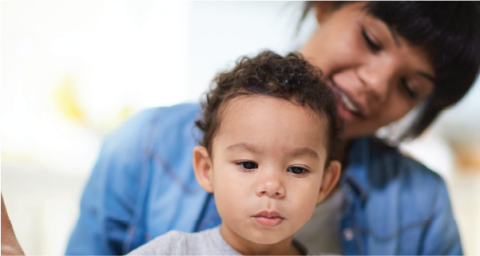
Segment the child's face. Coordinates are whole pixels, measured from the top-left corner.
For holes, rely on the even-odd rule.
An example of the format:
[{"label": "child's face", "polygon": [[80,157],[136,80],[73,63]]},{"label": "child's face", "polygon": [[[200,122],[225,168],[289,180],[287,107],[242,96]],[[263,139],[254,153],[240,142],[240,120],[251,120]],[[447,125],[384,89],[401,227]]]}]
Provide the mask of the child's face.
[{"label": "child's face", "polygon": [[328,167],[324,169],[327,154],[326,147],[326,120],[311,110],[282,99],[256,95],[254,96],[240,96],[227,102],[221,118],[221,124],[213,140],[212,158],[208,157],[205,147],[197,147],[194,152],[194,165],[197,178],[202,186],[209,192],[214,192],[217,209],[223,221],[221,230],[224,237],[228,242],[229,237],[236,241],[252,242],[258,244],[272,244],[287,240],[309,220],[317,203],[327,195],[338,179],[340,168],[338,162],[332,161]]}]

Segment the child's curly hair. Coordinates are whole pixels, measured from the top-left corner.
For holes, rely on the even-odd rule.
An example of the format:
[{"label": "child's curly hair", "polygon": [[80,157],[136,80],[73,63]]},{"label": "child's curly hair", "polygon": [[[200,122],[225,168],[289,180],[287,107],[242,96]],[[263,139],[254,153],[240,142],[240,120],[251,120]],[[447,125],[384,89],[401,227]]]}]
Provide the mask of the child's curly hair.
[{"label": "child's curly hair", "polygon": [[254,57],[241,57],[232,70],[219,73],[212,81],[211,88],[206,94],[206,99],[202,102],[203,112],[203,117],[195,121],[196,126],[203,132],[203,140],[199,142],[211,155],[212,141],[213,137],[218,129],[220,122],[219,111],[229,99],[242,95],[264,95],[287,100],[308,108],[327,119],[328,129],[327,133],[328,141],[327,150],[328,154],[326,163],[334,159],[338,159],[341,145],[340,138],[341,125],[337,114],[334,94],[328,86],[321,81],[322,72],[311,65],[298,53],[291,53],[284,57],[270,51],[265,51]]}]

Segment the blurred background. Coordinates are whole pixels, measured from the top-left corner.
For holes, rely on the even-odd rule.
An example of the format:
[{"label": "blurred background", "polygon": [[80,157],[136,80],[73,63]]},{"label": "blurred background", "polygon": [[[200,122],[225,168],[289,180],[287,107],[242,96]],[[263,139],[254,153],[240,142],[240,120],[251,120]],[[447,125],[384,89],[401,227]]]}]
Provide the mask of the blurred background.
[{"label": "blurred background", "polygon": [[[266,48],[282,53],[294,50],[310,35],[316,25],[314,15],[309,15],[298,34],[296,29],[302,6],[301,2],[242,2],[86,1],[1,1],[1,189],[17,236],[27,255],[59,255],[64,253],[69,235],[77,218],[80,197],[104,137],[127,118],[145,108],[170,105],[185,102],[197,102],[216,72],[231,67],[239,55],[254,54]],[[402,149],[441,174],[447,183],[466,254],[480,255],[480,161],[480,85],[477,84],[460,104],[445,112],[433,126],[417,140],[400,145]]]}]

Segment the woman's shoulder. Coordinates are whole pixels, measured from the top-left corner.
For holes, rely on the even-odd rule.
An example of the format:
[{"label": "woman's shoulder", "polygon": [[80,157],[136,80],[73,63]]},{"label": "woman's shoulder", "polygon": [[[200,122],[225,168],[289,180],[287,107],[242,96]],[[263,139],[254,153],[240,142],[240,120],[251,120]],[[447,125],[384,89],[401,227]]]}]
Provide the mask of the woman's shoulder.
[{"label": "woman's shoulder", "polygon": [[409,182],[422,183],[423,185],[444,183],[440,175],[412,157],[402,153],[398,147],[389,145],[381,139],[374,137],[368,137],[368,144],[369,151],[368,158],[368,165],[369,169],[372,173],[368,179],[375,185],[382,186],[386,182],[397,179],[405,180],[403,182]]},{"label": "woman's shoulder", "polygon": [[[350,152],[350,160],[347,176],[357,184],[360,190],[368,193],[370,200],[377,200],[381,202],[387,198],[406,198],[399,201],[399,203],[404,202],[408,205],[416,204],[426,206],[439,200],[438,196],[447,197],[446,186],[441,176],[413,158],[402,153],[397,147],[389,145],[380,139],[372,137],[364,137],[355,141]],[[419,206],[420,215],[426,216],[428,211],[428,207]]]},{"label": "woman's shoulder", "polygon": [[[161,107],[144,110],[134,115],[117,128],[110,134],[104,140],[96,166],[95,170],[103,175],[107,174],[120,180],[138,180],[141,176],[138,171],[144,163],[146,157],[157,156],[176,162],[188,162],[191,157],[191,150],[196,143],[196,138],[194,133],[199,130],[194,129],[194,121],[197,117],[201,109],[199,104],[180,104],[169,107]],[[182,168],[182,173],[190,173],[190,168]]]},{"label": "woman's shoulder", "polygon": [[172,136],[171,131],[176,132],[192,132],[194,124],[194,120],[199,116],[201,108],[198,103],[184,103],[167,107],[159,107],[143,110],[135,114],[123,123],[107,136],[105,142],[113,148],[133,146],[146,143],[152,140],[152,137]]},{"label": "woman's shoulder", "polygon": [[182,125],[186,124],[191,125],[193,121],[199,116],[201,108],[200,104],[196,103],[184,103],[165,107],[158,107],[146,109],[139,112],[130,117],[115,130],[112,132],[111,136],[114,136],[119,133],[134,133],[137,131],[146,131],[153,125],[162,125],[167,126],[178,125]]},{"label": "woman's shoulder", "polygon": [[433,216],[437,204],[442,201],[449,202],[447,187],[441,176],[420,162],[411,157],[404,154],[396,147],[388,145],[383,141],[377,138],[370,137],[368,140],[368,151],[367,178],[371,199],[376,198],[380,202],[387,198],[395,198],[406,212],[404,216],[409,216],[414,220],[428,220]]},{"label": "woman's shoulder", "polygon": [[[365,137],[355,141],[352,147],[351,156],[353,163],[346,176],[359,188],[362,207],[360,211],[366,220],[364,228],[370,235],[371,242],[383,247],[387,244],[393,246],[402,241],[402,237],[409,236],[408,244],[402,249],[409,254],[415,254],[426,244],[422,242],[427,232],[437,232],[427,230],[449,230],[452,239],[458,239],[458,234],[449,199],[447,187],[441,176],[413,158],[402,153],[397,147],[391,146],[379,139],[371,137]],[[429,234],[432,238],[441,240],[445,235]]]}]

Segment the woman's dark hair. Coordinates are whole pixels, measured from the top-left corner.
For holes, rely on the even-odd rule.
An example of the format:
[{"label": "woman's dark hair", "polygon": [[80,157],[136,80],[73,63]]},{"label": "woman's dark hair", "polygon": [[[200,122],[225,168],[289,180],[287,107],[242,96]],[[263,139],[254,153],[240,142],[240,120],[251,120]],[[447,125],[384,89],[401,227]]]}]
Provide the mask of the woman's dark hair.
[{"label": "woman's dark hair", "polygon": [[213,137],[219,128],[225,105],[228,100],[241,95],[264,95],[287,100],[310,109],[327,120],[326,142],[327,156],[326,164],[333,159],[338,159],[341,146],[340,138],[341,126],[337,113],[334,95],[330,88],[321,81],[321,71],[311,65],[299,54],[290,53],[285,58],[270,51],[265,51],[254,57],[241,57],[232,70],[219,73],[212,81],[211,88],[206,95],[206,99],[202,102],[203,116],[194,122],[203,133],[203,139],[199,142],[211,153]]},{"label": "woman's dark hair", "polygon": [[[472,86],[478,74],[480,63],[480,2],[403,2],[389,1],[387,2],[369,2],[366,6],[366,11],[384,22],[401,36],[414,45],[422,47],[427,53],[434,68],[436,77],[434,91],[420,106],[418,116],[402,135],[402,139],[412,139],[420,135],[435,119],[441,111],[457,103],[468,91]],[[302,22],[314,5],[314,2],[306,2],[301,20]],[[335,2],[331,10],[338,9],[349,2]]]}]

